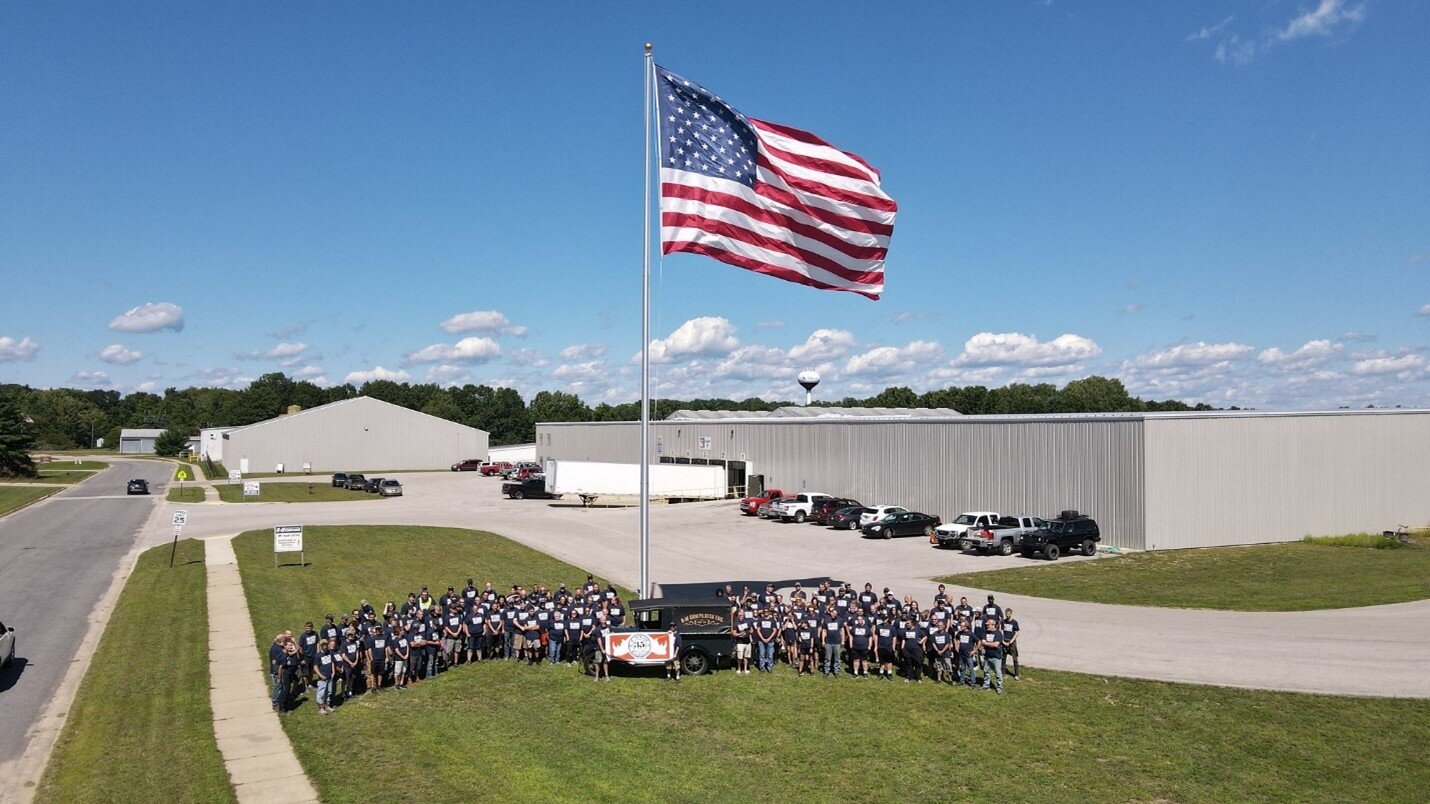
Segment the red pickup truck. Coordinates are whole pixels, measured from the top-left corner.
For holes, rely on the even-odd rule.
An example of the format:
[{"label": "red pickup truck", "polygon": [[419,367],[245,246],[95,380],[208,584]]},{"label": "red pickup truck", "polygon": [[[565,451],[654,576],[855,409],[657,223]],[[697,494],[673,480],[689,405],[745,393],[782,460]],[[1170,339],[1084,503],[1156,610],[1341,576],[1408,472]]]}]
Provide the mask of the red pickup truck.
[{"label": "red pickup truck", "polygon": [[740,502],[739,509],[742,514],[749,516],[753,516],[757,515],[758,510],[761,505],[784,496],[784,493],[778,489],[766,489],[761,495],[745,497]]}]

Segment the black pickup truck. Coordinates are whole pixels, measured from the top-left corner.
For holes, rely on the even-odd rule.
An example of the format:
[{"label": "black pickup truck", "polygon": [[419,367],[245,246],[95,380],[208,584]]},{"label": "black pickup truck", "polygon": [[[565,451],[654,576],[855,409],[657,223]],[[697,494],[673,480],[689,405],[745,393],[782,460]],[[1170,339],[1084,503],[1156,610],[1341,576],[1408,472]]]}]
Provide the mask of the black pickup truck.
[{"label": "black pickup truck", "polygon": [[[634,622],[615,632],[664,632],[673,622],[682,639],[682,646],[679,657],[683,674],[698,676],[730,664],[734,643],[729,624],[729,603],[722,598],[710,597],[682,597],[641,599],[630,602],[629,606]],[[589,647],[581,655],[583,669],[589,676],[595,673],[593,650]]]},{"label": "black pickup truck", "polygon": [[520,480],[507,481],[502,484],[501,494],[515,500],[534,498],[559,499],[561,495],[551,493],[547,491],[544,477],[533,477]]},{"label": "black pickup truck", "polygon": [[1024,535],[1018,543],[1018,548],[1024,557],[1039,555],[1049,560],[1055,560],[1064,552],[1079,552],[1087,556],[1095,555],[1100,537],[1100,529],[1094,520],[1075,511],[1065,511],[1057,518],[1048,522],[1045,527],[1039,528]]}]

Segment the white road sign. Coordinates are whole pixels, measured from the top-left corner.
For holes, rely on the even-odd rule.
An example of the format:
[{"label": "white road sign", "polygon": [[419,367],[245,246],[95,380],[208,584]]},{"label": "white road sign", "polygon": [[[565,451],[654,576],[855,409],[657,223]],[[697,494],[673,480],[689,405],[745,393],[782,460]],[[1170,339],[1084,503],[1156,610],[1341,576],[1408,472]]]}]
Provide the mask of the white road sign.
[{"label": "white road sign", "polygon": [[186,524],[187,518],[187,509],[178,509],[172,512],[172,524],[176,526],[181,526]]},{"label": "white road sign", "polygon": [[237,470],[230,470],[228,473],[228,477],[229,481],[238,481],[242,479],[242,473]]},{"label": "white road sign", "polygon": [[303,525],[277,526],[273,528],[274,538],[274,552],[303,552]]},{"label": "white road sign", "polygon": [[259,496],[261,491],[261,484],[257,481],[245,481],[243,487],[243,496],[247,497],[252,496]]}]

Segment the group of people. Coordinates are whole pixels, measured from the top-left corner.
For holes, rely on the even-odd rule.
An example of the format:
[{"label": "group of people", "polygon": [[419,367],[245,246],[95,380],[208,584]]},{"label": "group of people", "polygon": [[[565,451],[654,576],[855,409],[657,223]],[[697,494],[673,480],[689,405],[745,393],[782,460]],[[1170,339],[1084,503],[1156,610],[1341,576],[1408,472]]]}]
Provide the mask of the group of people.
[{"label": "group of people", "polygon": [[943,583],[938,586],[931,606],[924,610],[910,595],[900,600],[885,587],[880,596],[869,582],[857,593],[848,582],[837,588],[824,580],[810,593],[797,582],[786,600],[769,584],[759,596],[746,589],[736,596],[728,586],[716,593],[730,598],[730,621],[736,673],[749,674],[752,654],[757,672],[772,672],[780,656],[800,675],[820,673],[827,678],[838,678],[848,659],[849,674],[858,679],[874,678],[891,682],[898,674],[906,683],[922,683],[925,675],[934,681],[1004,691],[1005,660],[1009,676],[1018,678],[1018,640],[1020,628],[1011,608],[1004,610],[990,594],[982,607],[974,608],[964,596],[955,604]]},{"label": "group of people", "polygon": [[[313,688],[319,713],[326,714],[351,696],[388,689],[403,690],[460,664],[496,659],[556,664],[592,657],[597,682],[610,679],[604,636],[626,624],[629,612],[614,585],[600,586],[591,575],[579,589],[513,586],[500,593],[489,582],[480,590],[470,578],[464,587],[434,597],[425,585],[402,603],[388,602],[380,611],[364,599],[346,615],[327,614],[319,627],[308,621],[300,633],[277,633],[268,651],[274,710],[283,711],[307,688]],[[867,582],[859,593],[847,583],[838,588],[825,581],[808,592],[797,582],[787,598],[768,584],[763,595],[724,587],[715,593],[729,604],[729,633],[734,644],[731,655],[736,673],[768,672],[781,657],[798,674],[837,678],[846,665],[853,678],[891,680],[897,675],[912,684],[925,678],[1003,691],[1005,659],[1010,676],[1018,678],[1018,621],[989,596],[986,604],[975,610],[964,597],[956,604],[941,584],[926,610],[907,595],[900,601],[886,587],[879,596]],[[671,625],[674,658],[665,664],[666,679],[680,681],[680,635]]]}]

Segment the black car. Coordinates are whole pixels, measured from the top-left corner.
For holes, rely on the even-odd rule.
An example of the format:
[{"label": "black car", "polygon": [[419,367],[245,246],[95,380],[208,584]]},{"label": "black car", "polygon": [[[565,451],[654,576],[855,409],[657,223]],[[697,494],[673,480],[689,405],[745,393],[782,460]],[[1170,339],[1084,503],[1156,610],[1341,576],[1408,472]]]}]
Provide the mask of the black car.
[{"label": "black car", "polygon": [[363,490],[369,493],[378,493],[381,484],[384,478],[380,477],[367,478],[366,484]]},{"label": "black car", "polygon": [[525,479],[503,482],[501,491],[502,495],[517,500],[528,498],[539,498],[558,499],[561,495],[551,493],[547,491],[544,478],[533,477]]},{"label": "black car", "polygon": [[[709,597],[639,599],[631,602],[632,624],[614,631],[666,631],[673,622],[683,641],[679,657],[683,673],[690,675],[702,675],[731,661],[734,643],[729,624],[729,603],[722,598]],[[583,651],[581,657],[583,669],[589,674],[596,672],[592,647]]]},{"label": "black car", "polygon": [[346,487],[348,477],[348,473],[338,472],[332,475],[331,483],[332,487]]},{"label": "black car", "polygon": [[148,495],[150,491],[147,481],[143,479],[131,479],[127,485],[127,495],[139,494]]},{"label": "black car", "polygon": [[348,490],[364,491],[366,488],[367,481],[364,475],[356,473],[347,474],[347,479],[344,487]]},{"label": "black car", "polygon": [[812,507],[808,519],[819,524],[827,524],[830,516],[841,509],[849,507],[858,507],[863,505],[856,500],[844,498],[831,498],[818,501]]},{"label": "black car", "polygon": [[1064,552],[1079,552],[1086,556],[1095,555],[1100,538],[1100,528],[1094,520],[1075,511],[1064,511],[1057,519],[1050,521],[1046,527],[1035,530],[1023,536],[1018,546],[1022,556],[1029,557],[1039,555],[1049,560],[1055,560]]},{"label": "black car", "polygon": [[897,536],[932,536],[936,527],[941,524],[940,517],[917,512],[901,512],[891,514],[862,527],[862,535],[866,538],[881,538],[888,539]]},{"label": "black car", "polygon": [[872,512],[872,508],[860,505],[856,505],[839,509],[827,515],[825,523],[831,527],[837,529],[860,530],[860,515]]}]

